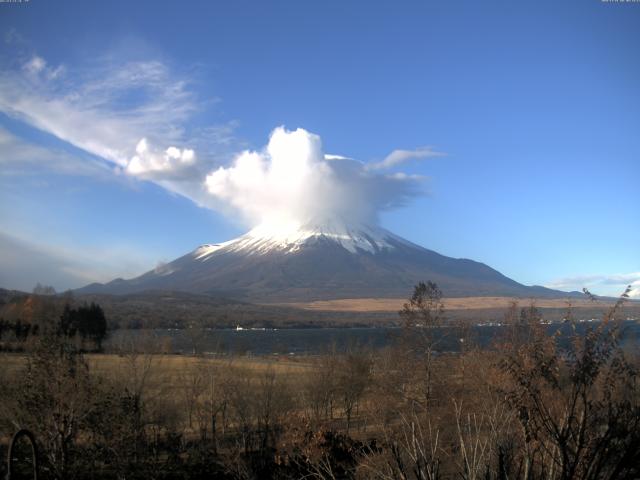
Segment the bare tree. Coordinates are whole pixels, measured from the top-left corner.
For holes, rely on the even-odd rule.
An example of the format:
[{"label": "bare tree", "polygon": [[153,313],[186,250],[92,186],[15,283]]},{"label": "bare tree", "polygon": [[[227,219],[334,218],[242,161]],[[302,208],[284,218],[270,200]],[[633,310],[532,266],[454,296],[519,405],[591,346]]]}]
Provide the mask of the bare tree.
[{"label": "bare tree", "polygon": [[316,360],[311,370],[311,373],[305,376],[301,388],[306,405],[310,413],[311,420],[314,427],[318,428],[321,423],[333,419],[333,412],[338,390],[337,379],[338,362],[335,350],[334,351],[321,356]]},{"label": "bare tree", "polygon": [[536,335],[531,343],[511,352],[501,365],[511,380],[504,392],[509,405],[517,412],[522,434],[525,478],[542,477],[556,479],[593,479],[636,478],[640,471],[640,409],[635,381],[638,372],[627,361],[618,345],[619,328],[612,320],[628,293],[628,289],[598,326],[581,333],[573,326],[574,332],[568,347],[559,347],[556,336]]},{"label": "bare tree", "polygon": [[502,454],[502,448],[508,435],[513,417],[513,412],[497,399],[491,398],[485,403],[483,411],[479,413],[464,413],[462,402],[454,401],[455,416],[456,420],[458,471],[461,478],[465,480],[478,480],[488,478],[504,478],[505,470],[501,466],[499,461],[495,462]]},{"label": "bare tree", "polygon": [[204,342],[206,332],[203,321],[199,319],[189,322],[185,331],[190,341],[191,346],[193,355],[197,355],[201,354]]},{"label": "bare tree", "polygon": [[346,418],[346,431],[349,432],[354,411],[357,409],[358,403],[364,394],[370,383],[371,377],[372,360],[369,352],[353,350],[343,355],[339,362],[337,373],[337,387],[342,403],[343,410]]},{"label": "bare tree", "polygon": [[182,382],[181,389],[183,404],[187,414],[187,422],[189,430],[193,428],[193,420],[202,396],[205,394],[206,382],[206,377],[200,365],[195,363],[187,366],[182,375]]},{"label": "bare tree", "polygon": [[432,394],[433,370],[433,356],[441,335],[437,328],[442,324],[444,316],[444,305],[442,301],[442,292],[434,282],[428,281],[427,283],[421,282],[417,284],[411,297],[399,313],[403,323],[402,344],[405,348],[408,355],[418,361],[421,367],[423,391],[421,396],[423,400],[417,400],[424,408],[428,407]]},{"label": "bare tree", "polygon": [[41,340],[33,351],[28,355],[26,369],[20,375],[22,385],[13,398],[3,399],[13,404],[4,412],[11,414],[16,429],[27,428],[35,432],[36,437],[43,445],[48,464],[55,478],[64,479],[72,477],[74,473],[72,469],[76,444],[79,435],[88,417],[94,410],[93,395],[96,385],[90,377],[87,364],[82,355],[56,337],[49,337]]},{"label": "bare tree", "polygon": [[384,430],[384,443],[382,448],[375,449],[369,448],[364,454],[359,467],[363,478],[372,478],[380,480],[436,480],[442,478],[441,470],[443,453],[439,429],[433,426],[429,418],[414,411],[401,415],[399,427],[393,430]]}]

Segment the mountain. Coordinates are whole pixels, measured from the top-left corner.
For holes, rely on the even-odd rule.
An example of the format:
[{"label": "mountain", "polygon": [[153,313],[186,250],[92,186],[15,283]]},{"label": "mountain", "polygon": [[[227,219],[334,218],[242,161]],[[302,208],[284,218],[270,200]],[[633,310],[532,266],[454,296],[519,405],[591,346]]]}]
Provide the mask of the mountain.
[{"label": "mountain", "polygon": [[303,301],[346,298],[393,297],[408,297],[417,281],[435,281],[447,297],[478,296],[560,297],[568,294],[542,287],[522,285],[484,264],[467,259],[450,258],[412,243],[382,228],[365,225],[352,226],[339,222],[324,222],[289,228],[257,227],[241,237],[220,244],[206,244],[183,256],[133,279],[117,279],[105,284],[92,284],[78,290],[78,293],[127,294],[149,290],[180,291],[193,293],[222,295],[257,302]]}]

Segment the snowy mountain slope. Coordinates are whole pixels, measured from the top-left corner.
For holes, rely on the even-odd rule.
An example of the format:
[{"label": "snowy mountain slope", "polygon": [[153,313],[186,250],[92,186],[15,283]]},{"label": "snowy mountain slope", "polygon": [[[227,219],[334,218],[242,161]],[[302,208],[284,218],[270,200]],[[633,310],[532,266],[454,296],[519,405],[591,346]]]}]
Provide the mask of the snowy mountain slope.
[{"label": "snowy mountain slope", "polygon": [[402,239],[381,228],[362,225],[357,228],[350,228],[340,223],[325,224],[319,226],[315,225],[308,225],[298,228],[290,228],[276,229],[264,226],[257,227],[239,238],[220,244],[204,245],[197,249],[197,258],[205,258],[219,250],[224,250],[228,252],[244,252],[248,254],[266,254],[270,252],[293,253],[300,251],[306,245],[320,238],[335,242],[351,253],[366,252],[375,253],[385,249],[393,249],[394,245],[388,239],[394,239],[403,243]]},{"label": "snowy mountain slope", "polygon": [[558,297],[566,294],[541,287],[530,287],[517,283],[484,264],[470,260],[447,257],[414,244],[378,227],[364,225],[350,226],[341,222],[323,222],[322,224],[292,225],[280,225],[276,228],[261,226],[236,239],[218,244],[206,244],[169,263],[130,280],[117,279],[106,284],[93,284],[80,289],[78,293],[104,293],[119,294],[153,290],[175,290],[193,293],[210,293],[221,294],[256,302],[291,301],[368,297],[407,297],[417,281],[436,281],[446,296],[485,296]]}]

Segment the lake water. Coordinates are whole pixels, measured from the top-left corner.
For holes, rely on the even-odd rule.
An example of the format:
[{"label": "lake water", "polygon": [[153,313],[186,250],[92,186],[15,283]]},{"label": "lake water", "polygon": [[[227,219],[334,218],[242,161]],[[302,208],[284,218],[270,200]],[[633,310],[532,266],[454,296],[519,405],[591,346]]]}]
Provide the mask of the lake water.
[{"label": "lake water", "polygon": [[[198,351],[205,353],[266,355],[286,355],[319,354],[335,349],[338,353],[358,347],[382,348],[391,344],[402,331],[398,328],[384,327],[386,328],[329,328],[246,330],[224,329],[212,329],[202,330],[196,333],[185,330],[119,330],[112,332],[105,346],[109,349],[147,343],[155,348],[162,348],[173,353],[193,353],[194,343]],[[503,335],[507,327],[492,325],[470,327],[469,335],[472,341],[483,347],[490,347],[492,343]],[[443,327],[438,329],[439,340],[437,350],[444,352],[461,350],[460,331],[453,327]],[[635,348],[640,345],[640,323],[633,321],[623,322],[624,339],[622,343]],[[546,326],[550,334],[561,328],[564,337],[570,332],[570,325],[553,324]],[[582,332],[594,324],[582,323],[578,325],[578,331]]]}]

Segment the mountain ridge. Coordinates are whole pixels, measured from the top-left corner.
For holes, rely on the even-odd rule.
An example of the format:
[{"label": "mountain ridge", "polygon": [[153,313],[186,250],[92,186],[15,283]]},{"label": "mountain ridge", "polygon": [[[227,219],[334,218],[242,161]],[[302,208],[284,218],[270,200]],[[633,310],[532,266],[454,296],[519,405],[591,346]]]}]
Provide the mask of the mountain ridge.
[{"label": "mountain ridge", "polygon": [[379,227],[367,225],[350,226],[343,222],[319,224],[267,226],[262,225],[235,239],[222,243],[204,244],[183,256],[129,280],[117,279],[105,284],[91,284],[77,290],[78,293],[126,294],[148,290],[177,290],[201,294],[213,294],[254,301],[302,301],[365,297],[406,297],[417,282],[430,280],[436,282],[447,297],[480,296],[549,297],[565,297],[571,294],[537,286],[524,286],[483,263],[464,258],[451,258],[415,244]]}]

